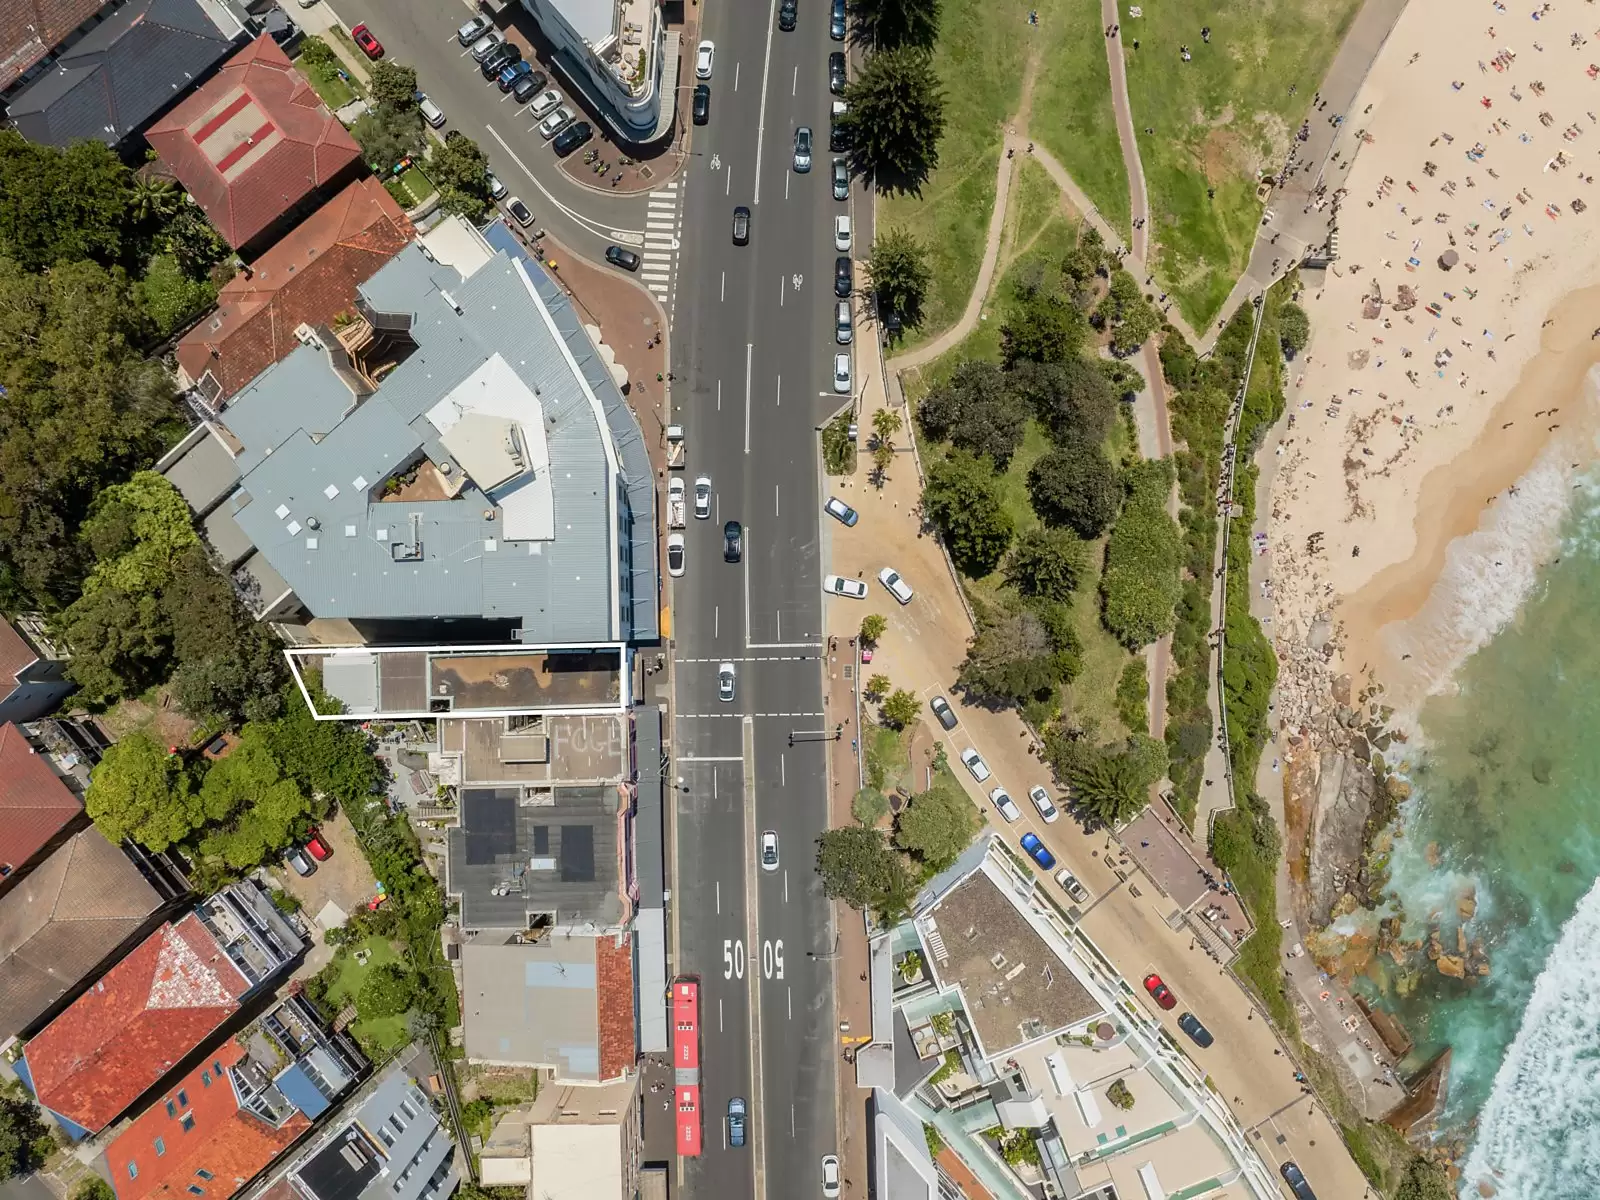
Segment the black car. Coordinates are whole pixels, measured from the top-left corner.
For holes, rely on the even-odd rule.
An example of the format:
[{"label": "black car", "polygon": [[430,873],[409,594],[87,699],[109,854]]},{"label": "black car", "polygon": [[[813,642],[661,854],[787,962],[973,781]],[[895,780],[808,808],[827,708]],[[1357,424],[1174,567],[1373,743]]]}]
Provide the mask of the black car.
[{"label": "black car", "polygon": [[701,83],[694,87],[692,105],[692,120],[695,125],[705,125],[708,121],[711,96],[711,90],[709,84]]},{"label": "black car", "polygon": [[797,24],[797,0],[781,0],[778,13],[779,29],[786,32],[794,31]]},{"label": "black car", "polygon": [[846,298],[851,294],[853,283],[852,261],[848,256],[840,256],[836,258],[834,291],[837,297]]},{"label": "black car", "polygon": [[830,23],[830,36],[833,40],[842,41],[846,38],[845,0],[832,0]]},{"label": "black car", "polygon": [[508,42],[502,44],[479,65],[485,80],[494,80],[504,68],[522,59],[522,53],[519,47]]},{"label": "black car", "polygon": [[1292,1161],[1287,1161],[1280,1165],[1280,1172],[1292,1191],[1297,1200],[1316,1200],[1315,1194],[1310,1187],[1299,1167]]},{"label": "black car", "polygon": [[622,269],[630,271],[636,271],[640,265],[641,259],[639,254],[631,250],[615,245],[606,247],[605,256],[607,262]]},{"label": "black car", "polygon": [[568,126],[551,142],[555,153],[558,157],[566,157],[588,141],[593,135],[592,127],[586,122],[580,121]]},{"label": "black car", "polygon": [[546,87],[549,81],[548,76],[543,71],[535,70],[532,74],[524,76],[518,80],[512,91],[513,98],[520,104],[525,104]]},{"label": "black car", "polygon": [[1192,1013],[1184,1012],[1179,1017],[1177,1023],[1182,1030],[1201,1048],[1209,1048],[1214,1042],[1213,1036]]},{"label": "black car", "polygon": [[742,559],[742,544],[743,532],[741,523],[737,521],[730,521],[725,524],[723,532],[724,540],[724,560],[728,563],[739,563]]},{"label": "black car", "polygon": [[749,239],[750,219],[751,215],[748,207],[742,205],[735,207],[733,214],[732,237],[733,244],[740,246],[748,245]]},{"label": "black car", "polygon": [[935,696],[930,702],[930,707],[942,727],[947,731],[955,730],[959,722],[946,698],[942,696]]},{"label": "black car", "polygon": [[842,52],[836,51],[830,53],[828,62],[829,72],[829,89],[831,94],[840,95],[844,92],[847,81],[846,55]]},{"label": "black car", "polygon": [[849,134],[836,115],[830,122],[829,147],[830,152],[839,152],[848,150],[850,145]]}]

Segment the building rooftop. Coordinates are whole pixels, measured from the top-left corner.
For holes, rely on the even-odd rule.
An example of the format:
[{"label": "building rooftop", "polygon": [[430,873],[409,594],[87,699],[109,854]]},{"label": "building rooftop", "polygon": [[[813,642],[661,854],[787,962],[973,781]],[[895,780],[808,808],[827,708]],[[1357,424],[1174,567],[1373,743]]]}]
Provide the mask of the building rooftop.
[{"label": "building rooftop", "polygon": [[617,785],[557,787],[526,797],[520,788],[465,788],[460,793],[459,825],[447,831],[447,891],[461,900],[461,926],[467,930],[527,931],[539,921],[553,928],[608,929],[618,926],[626,917],[620,885],[620,796]]},{"label": "building rooftop", "polygon": [[[501,254],[465,279],[412,245],[360,286],[360,325],[337,333],[324,329],[238,393],[219,418],[240,444],[241,489],[223,505],[313,617],[384,621],[471,617],[503,622],[527,644],[584,645],[654,636],[657,622],[653,478],[646,458],[624,470],[618,457],[619,433],[643,446],[636,424],[609,380],[586,365],[595,355],[565,300],[540,270]],[[497,437],[504,455],[486,453]]]},{"label": "building rooftop", "polygon": [[592,47],[599,47],[614,36],[621,6],[618,0],[551,0],[552,6],[575,32]]},{"label": "building rooftop", "polygon": [[18,686],[17,677],[30,666],[39,660],[39,655],[7,619],[0,615],[0,700],[7,698]]},{"label": "building rooftop", "polygon": [[193,93],[148,130],[145,137],[203,209],[222,237],[233,247],[245,246],[316,189],[334,180],[360,160],[360,148],[270,36],[263,34],[228,61],[212,80]]},{"label": "building rooftop", "polygon": [[92,18],[106,4],[106,0],[5,0],[0,5],[0,88],[8,87],[43,58],[78,27]]},{"label": "building rooftop", "polygon": [[0,900],[0,1037],[24,1033],[66,993],[145,926],[163,901],[125,854],[91,826],[74,836],[27,875]]},{"label": "building rooftop", "polygon": [[483,936],[462,946],[463,988],[462,1003],[466,1053],[470,1060],[494,1064],[549,1067],[561,1081],[602,1082],[620,1078],[635,1062],[632,950],[628,934],[591,934],[555,932],[532,942],[517,943]]},{"label": "building rooftop", "polygon": [[1010,1048],[1081,1023],[1105,1010],[987,872],[979,869],[951,889],[916,919],[940,986],[960,986],[969,1015],[986,1057],[991,1058]]},{"label": "building rooftop", "polygon": [[629,740],[624,717],[609,715],[554,714],[534,716],[525,719],[483,718],[440,720],[441,753],[456,760],[455,782],[466,787],[514,787],[536,785],[613,783],[627,776]]},{"label": "building rooftop", "polygon": [[26,867],[40,851],[83,815],[83,804],[52,769],[45,755],[38,754],[15,724],[0,725],[0,879]]},{"label": "building rooftop", "polygon": [[215,411],[263,370],[301,345],[294,335],[298,326],[326,324],[353,306],[360,286],[410,242],[416,231],[378,179],[369,177],[351,184],[297,226],[221,289],[215,312],[183,338],[176,347],[177,360],[205,403]]},{"label": "building rooftop", "polygon": [[297,1200],[444,1200],[460,1180],[453,1167],[454,1146],[438,1120],[429,1101],[401,1067],[392,1067],[354,1110],[327,1128],[327,1133],[289,1170],[287,1189],[275,1184],[267,1195],[293,1197]]}]

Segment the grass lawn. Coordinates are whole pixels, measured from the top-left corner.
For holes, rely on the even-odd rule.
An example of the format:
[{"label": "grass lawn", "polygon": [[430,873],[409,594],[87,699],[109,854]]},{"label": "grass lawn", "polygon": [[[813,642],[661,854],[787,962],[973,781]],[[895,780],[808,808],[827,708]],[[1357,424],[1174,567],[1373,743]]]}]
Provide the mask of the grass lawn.
[{"label": "grass lawn", "polygon": [[906,731],[897,731],[884,726],[873,725],[865,741],[867,783],[888,795],[900,787],[914,793],[916,783],[909,755],[910,736]]},{"label": "grass lawn", "polygon": [[[379,964],[399,961],[399,956],[388,939],[372,937],[359,944],[341,948],[338,955],[340,971],[328,990],[328,1002],[337,1009],[354,1002],[368,971]],[[386,1049],[401,1046],[409,1036],[404,1014],[398,1016],[374,1019],[359,1018],[351,1027],[362,1044]],[[369,951],[370,957],[364,965],[356,962],[357,949]]]},{"label": "grass lawn", "polygon": [[392,176],[384,181],[385,188],[400,206],[404,209],[414,208],[434,193],[435,189],[431,181],[419,168],[409,167],[397,177]]},{"label": "grass lawn", "polygon": [[[1242,0],[1225,6],[1180,1],[1145,6],[1144,16],[1123,26],[1129,92],[1150,201],[1152,234],[1159,248],[1156,268],[1187,319],[1198,330],[1210,324],[1247,261],[1262,209],[1254,193],[1261,172],[1277,169],[1359,5],[1359,0],[1310,0],[1289,6],[1273,0]],[[1192,62],[1180,62],[1179,45],[1189,45]],[[1200,42],[1201,25],[1211,26],[1210,44]],[[1141,40],[1141,50],[1126,49],[1134,36]]]},{"label": "grass lawn", "polygon": [[1098,0],[1055,0],[1051,10],[1041,13],[1041,33],[1048,39],[1041,69],[1035,79],[1029,123],[1030,135],[1051,152],[1094,203],[1104,218],[1128,240],[1131,223],[1128,181],[1124,170],[1112,106],[1108,65]]},{"label": "grass lawn", "polygon": [[347,72],[343,79],[339,73],[343,65],[338,61],[310,61],[305,53],[305,47],[313,43],[324,44],[312,34],[304,39],[300,56],[296,58],[295,65],[328,107],[332,110],[337,110],[366,92],[358,80]]}]

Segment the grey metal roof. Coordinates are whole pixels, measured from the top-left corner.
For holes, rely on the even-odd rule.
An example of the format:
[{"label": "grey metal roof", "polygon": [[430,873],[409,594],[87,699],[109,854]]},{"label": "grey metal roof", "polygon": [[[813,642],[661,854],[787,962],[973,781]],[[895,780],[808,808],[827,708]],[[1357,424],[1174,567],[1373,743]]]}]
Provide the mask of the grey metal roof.
[{"label": "grey metal roof", "polygon": [[239,469],[224,443],[207,425],[196,431],[200,435],[189,448],[164,468],[163,474],[178,489],[195,513],[203,517],[238,485]]},{"label": "grey metal roof", "polygon": [[287,583],[273,568],[264,555],[254,552],[239,568],[235,575],[235,582],[242,585],[255,614],[258,618],[263,614],[290,589]]},{"label": "grey metal roof", "polygon": [[[429,1186],[431,1177],[454,1156],[454,1144],[438,1122],[431,1105],[413,1080],[396,1066],[358,1110],[355,1121],[361,1128],[374,1131],[389,1130],[394,1139],[387,1147],[387,1159],[392,1168],[366,1184],[360,1194],[362,1200],[416,1200]],[[448,1183],[437,1188],[437,1195],[448,1195],[454,1186]],[[322,1153],[338,1155],[339,1146],[337,1142]],[[417,1115],[409,1117],[402,1105],[406,1105]],[[396,1123],[403,1126],[398,1134],[391,1133]]]},{"label": "grey metal roof", "polygon": [[555,935],[535,944],[490,944],[479,940],[462,946],[463,989],[462,1004],[467,1058],[480,1062],[552,1066],[561,1079],[598,1081],[600,1077],[600,1040],[595,937]]},{"label": "grey metal roof", "polygon": [[252,543],[233,517],[228,504],[224,503],[202,521],[202,530],[208,543],[220,562],[230,568],[248,556],[252,549]]},{"label": "grey metal roof", "polygon": [[228,52],[241,28],[223,31],[194,0],[133,0],[107,17],[62,55],[55,68],[22,90],[8,104],[9,116],[28,141],[63,146],[80,139],[94,139],[115,146],[197,85]]},{"label": "grey metal roof", "polygon": [[[233,400],[222,419],[246,448],[239,458],[247,501],[235,515],[242,528],[314,616],[358,618],[486,617],[520,620],[524,642],[603,642],[625,636],[637,605],[617,614],[612,547],[622,527],[618,557],[626,561],[642,520],[654,552],[653,486],[647,458],[642,466],[646,508],[620,504],[638,494],[631,478],[619,487],[608,454],[619,429],[643,446],[631,413],[595,415],[605,404],[582,361],[597,356],[577,329],[585,354],[568,356],[572,338],[546,316],[549,282],[542,272],[499,254],[468,278],[431,261],[413,244],[361,287],[364,308],[380,326],[409,317],[414,350],[359,405],[321,348],[305,345],[263,373]],[[497,355],[539,400],[549,456],[556,536],[550,541],[509,541],[496,501],[469,481],[454,500],[379,502],[369,492],[427,452],[436,462],[444,454],[427,412]],[[414,538],[423,546],[420,560],[400,561],[393,548]],[[651,589],[648,630],[654,636],[656,603]],[[492,493],[502,499],[516,485]]]},{"label": "grey metal roof", "polygon": [[641,907],[664,907],[664,887],[662,731],[663,715],[660,707],[640,705],[633,708],[637,767],[635,833],[637,882]]}]

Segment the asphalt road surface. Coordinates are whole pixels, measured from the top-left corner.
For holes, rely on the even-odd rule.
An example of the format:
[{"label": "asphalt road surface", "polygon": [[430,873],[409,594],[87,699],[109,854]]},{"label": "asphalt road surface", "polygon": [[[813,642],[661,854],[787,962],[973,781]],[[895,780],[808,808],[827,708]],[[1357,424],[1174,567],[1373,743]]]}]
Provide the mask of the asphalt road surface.
[{"label": "asphalt road surface", "polygon": [[[822,1155],[836,1151],[836,1068],[840,1065],[832,1002],[834,931],[814,867],[816,837],[827,824],[825,743],[836,721],[823,713],[820,508],[817,423],[846,399],[832,394],[834,217],[847,209],[833,198],[827,146],[829,42],[824,4],[809,0],[794,33],[778,32],[773,0],[708,7],[701,36],[716,43],[710,122],[694,131],[688,168],[673,340],[674,413],[689,435],[687,482],[709,474],[715,491],[710,519],[688,521],[686,576],[674,582],[676,735],[680,788],[676,898],[681,969],[702,976],[704,1155],[684,1166],[688,1194],[707,1197],[817,1195]],[[750,1105],[750,1136],[743,1150],[726,1146],[726,1103],[737,1095]],[[793,134],[800,124],[816,132],[815,166],[807,175],[792,172]],[[723,524],[732,519],[744,523],[744,562],[723,562]],[[750,245],[731,244],[732,209],[741,203],[752,209]],[[775,871],[757,865],[759,838],[766,829],[777,833],[780,861]],[[716,673],[724,660],[737,668],[735,700],[719,701]],[[685,46],[684,83],[693,86],[694,47]]]}]

